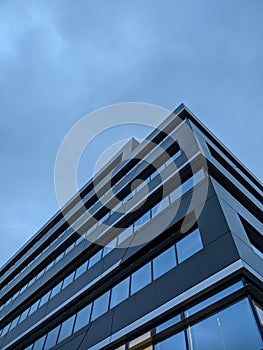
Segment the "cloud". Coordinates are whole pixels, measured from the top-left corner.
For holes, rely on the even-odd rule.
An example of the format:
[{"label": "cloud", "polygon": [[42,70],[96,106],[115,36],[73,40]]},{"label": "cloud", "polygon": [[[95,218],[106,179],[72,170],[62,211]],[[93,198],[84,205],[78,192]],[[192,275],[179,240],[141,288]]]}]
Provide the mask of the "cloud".
[{"label": "cloud", "polygon": [[68,0],[40,1],[5,0],[0,2],[0,63],[1,169],[1,227],[0,264],[9,258],[57,209],[53,184],[53,170],[58,148],[65,134],[75,122],[91,111],[109,104],[130,101],[142,101],[156,104],[172,109],[184,101],[211,130],[223,140],[258,177],[262,177],[262,169],[257,151],[261,147],[263,73],[262,69],[263,51],[261,36],[263,28],[261,17],[263,3],[259,0],[253,2],[236,0],[231,2],[224,0],[213,2],[209,0],[193,1],[168,0],[164,2],[145,0],[126,1],[120,0],[105,1],[101,0],[94,2],[82,0],[77,3]]}]

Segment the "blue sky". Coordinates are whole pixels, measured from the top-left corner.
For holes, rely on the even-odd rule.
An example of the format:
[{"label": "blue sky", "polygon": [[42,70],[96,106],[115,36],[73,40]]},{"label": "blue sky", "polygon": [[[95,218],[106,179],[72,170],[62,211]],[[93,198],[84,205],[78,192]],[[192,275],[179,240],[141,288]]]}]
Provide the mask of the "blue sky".
[{"label": "blue sky", "polygon": [[[179,0],[133,0],[90,1],[48,0],[1,0],[0,5],[0,92],[1,139],[0,224],[0,266],[58,210],[55,194],[53,178],[54,165],[58,148],[66,133],[80,118],[97,109],[113,103],[136,101],[156,104],[171,110],[183,102],[223,141],[258,178],[262,179],[263,171],[261,158],[263,116],[263,47],[262,43],[263,27],[263,0],[233,0]],[[131,136],[142,136],[142,130],[131,130]]]}]

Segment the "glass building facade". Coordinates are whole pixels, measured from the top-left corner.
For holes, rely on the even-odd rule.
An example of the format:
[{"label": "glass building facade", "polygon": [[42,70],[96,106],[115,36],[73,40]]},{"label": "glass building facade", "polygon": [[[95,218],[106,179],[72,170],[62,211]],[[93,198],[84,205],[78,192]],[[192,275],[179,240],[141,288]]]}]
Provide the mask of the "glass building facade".
[{"label": "glass building facade", "polygon": [[[121,350],[133,349],[210,350],[263,350],[262,336],[263,312],[263,286],[262,185],[185,106],[181,104],[174,113],[179,117],[170,116],[140,144],[133,140],[95,176],[100,189],[99,199],[94,187],[94,179],[89,181],[80,192],[85,208],[84,212],[74,197],[63,214],[58,212],[0,270],[0,349],[44,349]],[[193,138],[187,138],[184,127],[191,129]],[[169,155],[169,160],[156,151],[161,148]],[[130,185],[137,179],[143,180],[135,188]],[[124,151],[130,155],[129,161],[123,159]],[[115,203],[108,184],[118,199]],[[89,239],[95,233],[98,238],[95,242]],[[114,168],[114,175],[110,178],[106,177]],[[149,149],[147,141],[156,146]],[[93,216],[86,216],[86,210]],[[105,202],[112,204],[106,207]]]}]

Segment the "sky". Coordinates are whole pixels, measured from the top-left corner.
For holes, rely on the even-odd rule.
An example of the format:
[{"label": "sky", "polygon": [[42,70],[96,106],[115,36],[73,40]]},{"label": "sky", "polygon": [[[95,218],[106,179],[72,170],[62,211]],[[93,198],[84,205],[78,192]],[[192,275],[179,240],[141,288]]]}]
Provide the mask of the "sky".
[{"label": "sky", "polygon": [[[262,147],[263,107],[263,47],[262,43],[263,27],[263,0],[162,0],[98,0],[94,1],[84,0],[73,1],[65,0],[0,0],[0,159],[1,163],[0,182],[0,266],[16,252],[58,209],[54,186],[54,167],[57,153],[64,136],[76,122],[89,113],[108,105],[123,102],[142,102],[155,104],[173,111],[181,102],[185,103],[214,134],[261,180],[263,173],[261,151]],[[146,130],[131,128],[130,136],[143,137]],[[88,154],[95,157],[96,151],[91,149]]]}]

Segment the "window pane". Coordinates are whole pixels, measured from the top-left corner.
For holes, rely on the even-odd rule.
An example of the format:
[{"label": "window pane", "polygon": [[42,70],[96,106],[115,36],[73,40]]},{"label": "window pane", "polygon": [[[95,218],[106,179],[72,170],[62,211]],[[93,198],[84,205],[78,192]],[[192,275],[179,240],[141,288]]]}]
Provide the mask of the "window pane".
[{"label": "window pane", "polygon": [[143,225],[150,220],[150,211],[147,212],[142,216],[134,223],[134,227],[137,229],[139,229],[141,225]]},{"label": "window pane", "polygon": [[174,246],[172,246],[161,254],[155,258],[153,260],[153,273],[154,279],[156,279],[164,274],[171,269],[176,266],[175,250]]},{"label": "window pane", "polygon": [[131,294],[133,294],[135,293],[147,285],[151,283],[151,263],[149,263],[145,265],[137,271],[132,274],[131,290]]},{"label": "window pane", "polygon": [[119,234],[118,239],[118,245],[122,243],[124,241],[129,237],[132,235],[133,231],[133,227],[131,226],[129,227],[121,233]]},{"label": "window pane", "polygon": [[181,321],[181,317],[182,316],[178,315],[174,317],[165,322],[160,325],[156,327],[156,332],[158,333],[168,328]]},{"label": "window pane", "polygon": [[91,310],[91,305],[93,304],[90,304],[84,308],[77,313],[76,320],[74,328],[74,332],[78,331],[80,329],[88,324],[89,322]]},{"label": "window pane", "polygon": [[100,297],[94,301],[94,303],[92,313],[92,321],[97,318],[103,314],[108,311],[109,301],[110,292],[108,290],[108,292],[104,294]]},{"label": "window pane", "polygon": [[255,303],[254,304],[260,321],[260,323],[263,327],[263,309],[259,304]]},{"label": "window pane", "polygon": [[54,329],[52,330],[48,333],[44,348],[46,350],[47,348],[47,350],[54,346],[55,345],[56,345],[58,334],[60,329],[60,325],[58,326]]},{"label": "window pane", "polygon": [[33,312],[37,310],[39,303],[40,300],[37,301],[37,302],[32,305],[29,311],[28,315],[32,314]]},{"label": "window pane", "polygon": [[50,298],[54,297],[54,296],[60,292],[63,282],[63,281],[61,282],[52,289]]},{"label": "window pane", "polygon": [[26,318],[29,311],[29,309],[28,309],[24,311],[21,315],[21,316],[19,320],[19,324],[21,322]]},{"label": "window pane", "polygon": [[176,245],[177,250],[178,262],[180,263],[182,262],[203,248],[202,242],[199,230],[198,228],[184,238],[179,241]]},{"label": "window pane", "polygon": [[95,255],[90,258],[89,267],[89,268],[96,264],[99,260],[100,261],[102,253],[102,250],[99,250]]},{"label": "window pane", "polygon": [[196,350],[218,350],[225,349],[230,350],[234,349],[243,350],[257,350],[262,348],[262,340],[253,314],[247,299],[245,299],[229,307],[193,326],[188,328],[188,334],[189,340],[192,345],[191,349]]},{"label": "window pane", "polygon": [[75,271],[73,272],[68,276],[64,279],[62,287],[62,289],[66,288],[69,284],[73,282],[75,273]]},{"label": "window pane", "polygon": [[112,308],[127,298],[128,298],[129,294],[129,291],[130,277],[127,278],[114,287],[112,289],[111,297],[110,308]]},{"label": "window pane", "polygon": [[11,323],[11,325],[9,331],[15,327],[18,323],[20,315],[19,317],[18,315],[18,317],[14,319]]},{"label": "window pane", "polygon": [[59,342],[60,342],[71,335],[72,333],[75,317],[77,315],[73,315],[72,317],[62,323],[61,328],[59,335],[58,343]]},{"label": "window pane", "polygon": [[87,262],[86,262],[82,264],[76,271],[75,279],[76,279],[85,272],[87,271]]},{"label": "window pane", "polygon": [[[177,334],[176,334],[169,338],[155,345],[154,348],[156,350],[186,350],[186,348],[184,332],[182,332]],[[209,349],[211,350],[213,348]]]},{"label": "window pane", "polygon": [[43,348],[44,343],[45,341],[46,335],[43,336],[43,337],[38,340],[34,343],[33,350],[42,350]]},{"label": "window pane", "polygon": [[49,292],[44,295],[41,299],[38,307],[40,307],[46,303],[49,299],[51,292],[50,290]]},{"label": "window pane", "polygon": [[242,282],[240,281],[235,284],[229,287],[210,297],[206,299],[200,303],[185,311],[186,317],[190,316],[199,311],[221,299],[239,289],[243,287],[244,286]]}]

